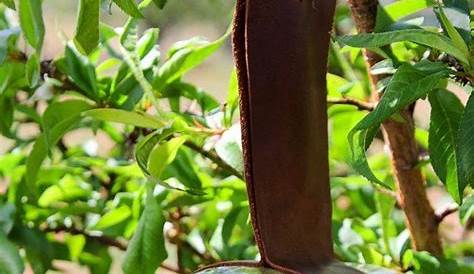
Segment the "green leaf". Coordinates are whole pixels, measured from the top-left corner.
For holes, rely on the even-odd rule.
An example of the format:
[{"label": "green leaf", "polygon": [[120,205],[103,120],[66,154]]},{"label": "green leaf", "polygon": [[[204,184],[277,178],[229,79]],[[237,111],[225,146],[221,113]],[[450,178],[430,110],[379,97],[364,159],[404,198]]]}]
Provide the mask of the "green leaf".
[{"label": "green leaf", "polygon": [[29,87],[33,88],[33,87],[37,86],[40,78],[40,61],[39,57],[37,53],[33,53],[29,58],[26,64],[26,68],[25,75],[27,79]]},{"label": "green leaf", "polygon": [[376,32],[386,31],[388,26],[403,18],[425,9],[434,5],[436,1],[430,0],[401,0],[385,5],[378,5],[375,33]]},{"label": "green leaf", "polygon": [[35,181],[42,163],[47,156],[51,147],[56,144],[65,133],[74,127],[81,119],[81,113],[92,108],[89,104],[81,100],[70,100],[51,104],[46,110],[43,115],[43,133],[39,135],[26,162],[26,166],[28,171],[25,176],[27,183],[31,189],[35,189]]},{"label": "green leaf", "polygon": [[79,257],[81,254],[83,250],[86,243],[86,239],[84,235],[71,235],[67,234],[69,235],[65,235],[65,242],[68,247],[71,261],[78,261]]},{"label": "green leaf", "polygon": [[377,48],[397,42],[408,41],[424,45],[447,53],[453,56],[463,63],[465,64],[469,64],[469,55],[467,55],[455,45],[455,43],[447,37],[440,34],[421,29],[408,29],[406,30],[401,30],[379,33],[363,34],[348,36],[343,36],[339,38],[339,41],[344,44],[354,47],[363,48]]},{"label": "green leaf", "polygon": [[66,46],[64,59],[62,59],[57,63],[59,68],[66,74],[71,81],[79,87],[79,91],[83,93],[88,97],[92,99],[97,99],[99,93],[97,83],[97,79],[95,70],[95,66],[91,63],[87,57],[79,53],[79,52],[70,42]]},{"label": "green leaf", "polygon": [[474,195],[471,195],[466,198],[465,198],[463,203],[460,207],[459,209],[459,213],[462,224],[467,224],[467,223],[470,219],[474,217]]},{"label": "green leaf", "polygon": [[23,247],[25,251],[27,260],[32,269],[35,274],[44,274],[50,269],[52,265],[52,261],[54,257],[54,250],[47,238],[47,234],[34,228],[28,228],[24,226],[15,226],[15,227],[11,234],[9,235],[14,242]]},{"label": "green leaf", "polygon": [[243,212],[247,214],[248,214],[248,209],[246,213],[244,210],[247,209],[243,206],[238,205],[240,206],[233,207],[231,211],[228,213],[224,219],[224,222],[222,226],[222,240],[225,245],[229,245],[230,240],[235,227],[236,226],[239,215]]},{"label": "green leaf", "polygon": [[159,120],[152,116],[145,113],[134,112],[117,109],[95,109],[84,112],[83,115],[96,119],[110,122],[114,122],[146,128],[155,129],[161,128],[165,126],[165,124]]},{"label": "green leaf", "polygon": [[470,265],[455,261],[456,260],[445,258],[437,258],[427,252],[423,251],[424,252],[414,252],[413,257],[413,262],[415,269],[415,274],[452,274],[450,273],[465,274],[471,273],[474,271],[474,267]]},{"label": "green leaf", "polygon": [[238,124],[233,126],[229,129],[224,132],[219,140],[215,145],[215,149],[218,156],[228,164],[241,173],[243,173],[243,155],[241,143],[241,136],[240,127]]},{"label": "green leaf", "polygon": [[14,205],[10,203],[7,203],[0,205],[0,234],[8,235],[13,227],[14,223],[14,214],[16,210]]},{"label": "green leaf", "polygon": [[98,45],[99,41],[99,28],[100,6],[100,0],[81,0],[80,3],[79,12],[77,20],[76,32],[75,36],[74,41],[76,45],[79,50],[86,54],[90,54]]},{"label": "green leaf", "polygon": [[167,257],[163,232],[163,228],[165,220],[161,212],[162,210],[153,195],[154,186],[149,185],[145,208],[143,212],[136,230],[128,246],[122,268],[125,274],[153,274],[159,266]]},{"label": "green leaf", "polygon": [[392,218],[392,212],[395,206],[396,202],[394,198],[387,194],[383,193],[380,191],[375,191],[375,198],[378,214],[379,212],[382,231],[383,241],[386,253],[391,255],[395,260],[400,259],[395,257],[396,256],[392,251],[390,243],[391,239],[397,236],[397,232],[396,229],[395,224]]},{"label": "green leaf", "polygon": [[129,52],[133,52],[136,53],[137,46],[138,40],[138,20],[132,18],[127,21],[127,22],[120,38],[120,42],[123,47]]},{"label": "green leaf", "polygon": [[8,239],[0,232],[0,273],[11,274],[18,274],[23,273],[24,269],[24,265],[22,259],[19,254],[18,251],[14,245],[8,241]]},{"label": "green leaf", "polygon": [[153,0],[153,1],[155,5],[156,6],[160,9],[163,9],[167,2],[167,0]]},{"label": "green leaf", "polygon": [[165,138],[171,135],[173,131],[169,129],[162,129],[157,132],[151,134],[145,137],[136,145],[135,152],[135,157],[138,165],[142,171],[147,176],[151,175],[148,169],[148,160],[151,152],[155,145]]},{"label": "green leaf", "polygon": [[121,9],[126,13],[131,16],[137,18],[142,18],[143,16],[134,0],[113,0],[114,3]]},{"label": "green leaf", "polygon": [[224,120],[226,126],[230,126],[235,112],[238,108],[239,100],[238,83],[236,70],[234,69],[231,74],[230,80],[229,83],[228,93],[226,103],[225,116]]},{"label": "green leaf", "polygon": [[41,52],[45,31],[42,14],[42,1],[38,0],[19,0],[19,13],[20,25],[22,29],[26,39],[31,46],[35,48],[37,52]]},{"label": "green leaf", "polygon": [[152,102],[156,110],[159,111],[160,107],[155,95],[153,88],[146,77],[142,69],[140,68],[141,64],[139,53],[140,48],[137,48],[138,40],[138,22],[136,19],[130,18],[126,24],[125,28],[120,38],[120,42],[122,46],[122,51],[125,58],[124,58],[134,77],[144,92],[149,98]]},{"label": "green leaf", "polygon": [[16,27],[12,28],[0,30],[0,66],[4,62],[11,48],[15,45],[20,33],[20,29]]},{"label": "green leaf", "polygon": [[130,217],[132,213],[131,209],[128,206],[124,205],[117,208],[113,209],[102,216],[98,222],[94,225],[93,229],[99,230],[103,230],[118,224],[126,220]]},{"label": "green leaf", "polygon": [[461,51],[462,51],[465,56],[470,56],[469,48],[468,47],[463,38],[447,17],[444,10],[440,5],[437,10],[437,14],[443,27],[443,28],[447,34],[451,39],[456,47]]},{"label": "green leaf", "polygon": [[166,166],[170,164],[175,158],[178,150],[184,143],[187,139],[184,137],[177,137],[168,141],[157,144],[150,153],[148,161],[148,169],[151,175],[156,178],[160,179],[163,172]]},{"label": "green leaf", "polygon": [[454,27],[460,34],[466,43],[471,44],[472,40],[471,31],[471,20],[470,16],[471,10],[469,6],[469,0],[443,0],[444,7],[444,11],[447,18]]},{"label": "green leaf", "polygon": [[[212,111],[219,107],[219,103],[212,95],[205,91],[191,84],[183,82],[177,80],[167,85],[164,89],[160,90],[162,96],[170,99],[174,99],[179,101],[180,97],[184,97],[189,99],[198,103],[203,113],[207,113]],[[175,108],[178,110],[178,107]]]},{"label": "green leaf", "polygon": [[112,265],[112,256],[110,255],[109,248],[96,242],[89,241],[86,246],[83,253],[80,257],[81,264],[89,265],[90,274],[107,274],[112,273],[110,269]]},{"label": "green leaf", "polygon": [[15,9],[15,1],[13,0],[0,0],[0,3],[3,3],[4,4],[11,9]]},{"label": "green leaf", "polygon": [[12,98],[5,96],[0,96],[0,109],[2,112],[2,116],[0,120],[0,133],[4,136],[13,138],[13,134],[11,132],[11,128],[13,124],[14,112],[14,98]]},{"label": "green leaf", "polygon": [[138,40],[136,48],[137,54],[141,60],[142,59],[155,47],[156,47],[157,41],[159,37],[159,29],[157,28],[150,28],[145,31],[140,39]]},{"label": "green leaf", "polygon": [[43,192],[38,200],[38,204],[43,207],[53,206],[57,203],[62,202],[70,202],[82,199],[88,199],[92,193],[91,186],[85,182],[81,182],[79,178],[67,175],[56,184],[49,187]]},{"label": "green leaf", "polygon": [[439,89],[432,91],[429,95],[429,100],[432,106],[429,135],[429,147],[432,166],[438,176],[445,185],[448,191],[456,202],[460,203],[462,198],[462,190],[458,187],[464,184],[463,182],[458,182],[456,156],[456,152],[455,148],[457,144],[459,126],[464,109],[464,107],[456,95],[446,90]]},{"label": "green leaf", "polygon": [[370,113],[359,122],[349,133],[348,138],[352,152],[352,165],[355,170],[372,182],[378,183],[386,187],[390,186],[378,179],[370,169],[365,152],[369,146],[382,123],[396,113],[410,105],[418,99],[423,97],[437,86],[441,80],[445,78],[449,75],[449,71],[446,66],[440,63],[434,63],[427,61],[423,61],[413,66],[409,64],[402,65],[397,71],[389,83],[374,111]]},{"label": "green leaf", "polygon": [[191,43],[184,47],[180,47],[160,68],[156,77],[153,83],[153,87],[158,90],[160,90],[168,84],[176,80],[190,70],[203,62],[216,51],[221,47],[231,32],[227,31],[222,37],[213,42],[200,41],[200,43]]},{"label": "green leaf", "polygon": [[175,158],[171,164],[166,167],[162,174],[162,179],[165,180],[171,178],[176,179],[180,183],[186,187],[190,189],[197,190],[202,188],[202,182],[200,176],[200,168],[197,164],[195,159],[192,153],[184,147],[178,151]]},{"label": "green leaf", "polygon": [[469,99],[465,108],[465,111],[460,123],[458,137],[458,143],[456,151],[457,151],[458,159],[457,163],[459,171],[459,181],[466,183],[458,185],[461,192],[468,184],[474,187],[474,97],[472,94]]}]

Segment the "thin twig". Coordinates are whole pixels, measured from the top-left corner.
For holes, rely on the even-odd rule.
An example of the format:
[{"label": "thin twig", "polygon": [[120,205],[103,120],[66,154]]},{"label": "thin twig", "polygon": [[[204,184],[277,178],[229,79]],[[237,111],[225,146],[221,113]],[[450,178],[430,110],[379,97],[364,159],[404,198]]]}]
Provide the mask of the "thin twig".
[{"label": "thin twig", "polygon": [[127,245],[115,239],[102,235],[93,235],[83,230],[78,229],[73,227],[59,226],[54,228],[48,227],[44,229],[43,228],[43,232],[50,232],[59,233],[63,232],[68,233],[75,235],[82,235],[86,237],[88,239],[93,240],[105,245],[115,247],[119,249],[124,251],[127,249]]},{"label": "thin twig", "polygon": [[350,105],[355,106],[360,110],[373,111],[374,109],[374,104],[367,102],[362,101],[357,99],[344,97],[346,98],[330,99],[327,100],[328,104],[335,105]]},{"label": "thin twig", "polygon": [[212,161],[213,162],[218,166],[229,173],[241,179],[241,180],[245,180],[242,174],[234,168],[222,160],[219,156],[214,153],[210,151],[207,151],[202,148],[193,142],[191,141],[185,141],[184,145],[193,150]]},{"label": "thin twig", "polygon": [[458,211],[459,208],[457,207],[451,207],[446,209],[442,212],[436,215],[436,219],[438,223],[440,223],[448,216]]}]

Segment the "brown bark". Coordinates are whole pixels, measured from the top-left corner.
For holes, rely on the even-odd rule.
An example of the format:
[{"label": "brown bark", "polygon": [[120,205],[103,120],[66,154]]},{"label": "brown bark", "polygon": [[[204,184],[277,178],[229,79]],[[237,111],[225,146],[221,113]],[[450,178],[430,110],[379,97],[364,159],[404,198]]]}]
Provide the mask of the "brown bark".
[{"label": "brown bark", "polygon": [[[414,134],[414,123],[412,111],[407,109],[401,112],[404,122],[399,122],[392,120],[388,120],[383,123],[383,133],[385,142],[389,145],[392,162],[392,168],[396,184],[399,202],[406,216],[406,223],[410,233],[413,246],[416,250],[422,250],[427,251],[437,256],[442,256],[443,252],[441,243],[438,232],[438,221],[433,209],[430,204],[425,189],[425,181],[420,170],[417,166],[418,156],[418,149]],[[378,0],[348,0],[357,29],[359,33],[366,33],[373,32],[375,26]],[[368,68],[369,68],[382,59],[381,57],[371,51],[365,50],[364,54]],[[377,92],[376,88],[379,78],[369,73],[372,89],[373,98],[376,102],[380,96]]]}]

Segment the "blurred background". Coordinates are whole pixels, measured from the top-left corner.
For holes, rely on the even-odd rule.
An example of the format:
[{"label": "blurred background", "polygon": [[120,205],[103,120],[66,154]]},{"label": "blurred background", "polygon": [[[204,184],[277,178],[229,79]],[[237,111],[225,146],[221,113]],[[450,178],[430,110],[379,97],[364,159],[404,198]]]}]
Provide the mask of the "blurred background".
[{"label": "blurred background", "polygon": [[[197,36],[203,37],[210,41],[214,40],[224,33],[231,22],[235,0],[169,0],[164,9],[160,10],[152,5],[144,12],[145,19],[142,28],[160,28],[160,37],[159,42],[162,53],[167,52],[168,48],[175,42]],[[72,38],[74,34],[77,5],[78,1],[44,0],[44,14],[47,33],[45,38],[44,57],[49,58],[56,56],[64,51],[64,36]],[[226,95],[229,76],[233,66],[229,40],[226,45],[216,54],[211,57],[204,65],[199,67],[188,74],[186,79],[214,95],[219,99],[223,99]],[[108,1],[103,1],[102,7],[103,11],[101,20],[114,27],[123,26],[127,18],[125,14],[119,10],[116,5],[109,6]]]}]

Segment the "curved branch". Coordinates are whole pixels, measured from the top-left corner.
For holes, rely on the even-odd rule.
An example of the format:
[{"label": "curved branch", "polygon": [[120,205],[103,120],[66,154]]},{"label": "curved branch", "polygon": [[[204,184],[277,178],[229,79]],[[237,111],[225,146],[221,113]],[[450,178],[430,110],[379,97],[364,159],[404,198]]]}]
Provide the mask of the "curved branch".
[{"label": "curved branch", "polygon": [[350,105],[355,106],[360,110],[373,111],[374,109],[374,105],[373,103],[365,102],[357,99],[345,97],[344,98],[330,99],[327,100],[328,104],[331,105]]},{"label": "curved branch", "polygon": [[191,149],[212,161],[213,162],[219,167],[242,180],[244,180],[244,178],[242,174],[234,168],[222,160],[219,156],[214,153],[213,152],[204,150],[203,148],[191,141],[187,141],[183,144],[187,147]]}]

